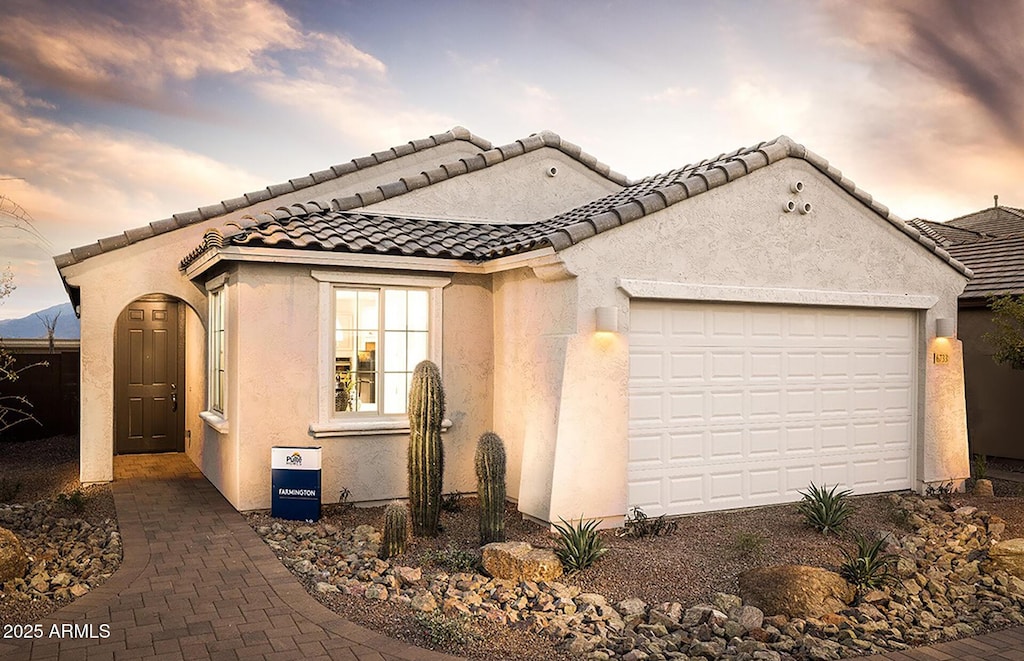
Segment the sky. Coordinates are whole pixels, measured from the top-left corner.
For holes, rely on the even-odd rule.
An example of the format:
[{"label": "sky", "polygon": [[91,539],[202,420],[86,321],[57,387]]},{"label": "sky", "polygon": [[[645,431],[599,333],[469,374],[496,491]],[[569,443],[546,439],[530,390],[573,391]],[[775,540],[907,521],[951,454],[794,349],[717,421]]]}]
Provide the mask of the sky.
[{"label": "sky", "polygon": [[0,305],[0,318],[17,318],[67,299],[51,258],[73,247],[460,125],[499,146],[548,128],[632,178],[661,172],[785,134],[816,152],[901,217],[945,220],[999,203],[1024,207],[1024,2],[1016,0],[898,0],[588,1],[135,0],[5,0],[0,35],[0,266],[11,270],[17,289]]}]

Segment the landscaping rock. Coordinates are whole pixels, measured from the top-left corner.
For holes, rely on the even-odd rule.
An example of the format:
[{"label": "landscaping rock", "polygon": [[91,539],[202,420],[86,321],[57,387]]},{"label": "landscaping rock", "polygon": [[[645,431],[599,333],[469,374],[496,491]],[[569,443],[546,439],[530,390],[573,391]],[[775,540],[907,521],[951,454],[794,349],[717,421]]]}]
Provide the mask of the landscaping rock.
[{"label": "landscaping rock", "polygon": [[516,581],[551,581],[563,575],[563,567],[561,562],[551,549],[534,549],[530,544],[523,542],[501,542],[488,544],[482,547],[482,563],[484,568],[492,577]]},{"label": "landscaping rock", "polygon": [[738,577],[739,591],[744,603],[760,608],[763,612],[791,617],[819,617],[828,613],[835,613],[846,608],[854,599],[856,590],[837,574],[821,568],[798,565],[782,565],[773,567],[757,568],[747,571]]},{"label": "landscaping rock", "polygon": [[974,484],[972,491],[972,495],[983,497],[993,497],[994,495],[993,485],[990,479],[977,479]]},{"label": "landscaping rock", "polygon": [[1024,538],[1015,538],[999,542],[993,543],[989,549],[986,568],[989,573],[1001,570],[1019,578],[1024,578]]},{"label": "landscaping rock", "polygon": [[13,579],[24,577],[28,566],[28,560],[20,540],[11,531],[0,527],[0,583]]}]

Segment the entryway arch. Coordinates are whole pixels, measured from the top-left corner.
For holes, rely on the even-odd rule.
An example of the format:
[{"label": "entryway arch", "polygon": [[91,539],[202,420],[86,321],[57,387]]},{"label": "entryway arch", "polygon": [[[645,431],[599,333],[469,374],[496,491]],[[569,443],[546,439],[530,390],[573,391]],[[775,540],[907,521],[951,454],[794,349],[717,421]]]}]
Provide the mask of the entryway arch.
[{"label": "entryway arch", "polygon": [[162,294],[150,294],[136,299],[122,310],[116,323],[114,342],[114,454],[181,452],[185,450],[185,303],[178,298]]}]

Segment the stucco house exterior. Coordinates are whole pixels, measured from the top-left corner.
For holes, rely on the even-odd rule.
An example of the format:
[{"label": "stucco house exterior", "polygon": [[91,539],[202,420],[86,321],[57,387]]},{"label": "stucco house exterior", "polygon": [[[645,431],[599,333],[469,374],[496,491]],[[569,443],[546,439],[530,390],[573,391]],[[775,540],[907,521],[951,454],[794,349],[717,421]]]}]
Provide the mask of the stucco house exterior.
[{"label": "stucco house exterior", "polygon": [[1021,405],[1024,392],[1024,372],[993,362],[994,349],[984,336],[994,330],[990,300],[992,296],[1024,295],[1024,209],[999,204],[997,196],[993,206],[942,223],[918,219],[907,222],[932,238],[973,271],[975,275],[959,298],[958,336],[963,343],[969,439],[972,453],[998,457],[1024,459],[1024,412]]},{"label": "stucco house exterior", "polygon": [[184,451],[238,510],[269,507],[271,446],[322,445],[326,500],[348,488],[352,501],[377,502],[405,496],[406,390],[411,368],[424,357],[440,364],[447,395],[445,491],[474,491],[474,441],[487,429],[501,434],[508,448],[508,493],[524,515],[543,522],[586,516],[615,525],[636,504],[650,514],[676,514],[791,501],[811,482],[843,485],[863,494],[964,479],[969,474],[961,344],[951,335],[936,337],[937,321],[953,320],[970,271],[932,240],[897,218],[825,161],[786,136],[633,182],[551,131],[499,147],[458,128],[76,248],[56,260],[82,322],[82,482],[109,481],[116,452]]}]

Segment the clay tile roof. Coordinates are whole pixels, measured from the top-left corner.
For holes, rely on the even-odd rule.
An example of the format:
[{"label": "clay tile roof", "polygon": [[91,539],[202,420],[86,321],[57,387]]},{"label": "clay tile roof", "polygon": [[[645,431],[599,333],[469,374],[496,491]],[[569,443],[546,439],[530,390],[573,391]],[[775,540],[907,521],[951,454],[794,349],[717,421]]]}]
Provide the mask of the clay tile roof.
[{"label": "clay tile roof", "polygon": [[[286,219],[275,213],[263,214],[253,219],[249,226],[225,236],[225,245],[246,246],[275,245],[297,248],[448,258],[482,261],[545,247],[561,250],[590,237],[728,183],[789,156],[805,160],[883,218],[968,277],[971,271],[931,238],[899,218],[854,185],[825,160],[785,136],[628,184],[620,190],[551,218],[531,224],[483,224],[346,212],[341,201],[334,200],[333,210]],[[531,148],[562,143],[556,134],[544,133],[499,149],[501,159]],[[313,223],[324,223],[326,238],[306,237],[301,228]],[[183,270],[207,248],[194,250],[180,263]],[[443,168],[431,172],[429,176],[448,176]],[[409,241],[395,241],[399,235],[410,235]],[[580,154],[579,161],[587,162],[586,154]]]}]

